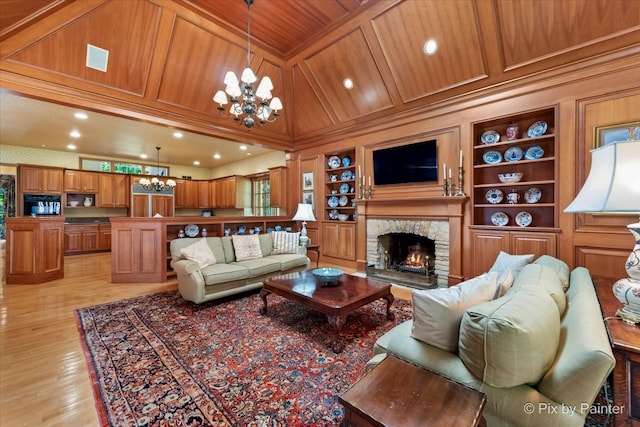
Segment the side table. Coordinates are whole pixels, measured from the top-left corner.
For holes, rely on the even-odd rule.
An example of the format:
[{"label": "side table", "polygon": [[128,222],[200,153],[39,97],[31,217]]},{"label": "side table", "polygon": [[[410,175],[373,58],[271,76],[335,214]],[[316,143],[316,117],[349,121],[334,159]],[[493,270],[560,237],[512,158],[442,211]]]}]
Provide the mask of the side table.
[{"label": "side table", "polygon": [[615,408],[620,410],[615,412],[614,426],[640,426],[640,325],[630,325],[615,316],[616,311],[621,307],[621,303],[614,296],[612,290],[613,285],[617,279],[613,279],[601,277],[592,277],[604,319],[607,331],[616,363],[613,373],[613,403]]},{"label": "side table", "polygon": [[315,252],[316,254],[316,267],[317,269],[319,265],[320,249],[319,251],[320,245],[318,244],[309,244],[307,245],[306,246],[307,252],[310,251]]},{"label": "side table", "polygon": [[485,394],[396,357],[389,355],[377,366],[357,382],[338,399],[345,408],[345,415],[340,427],[389,426],[417,427],[430,426],[446,427],[475,426],[484,426],[484,420],[481,415],[486,399]]}]

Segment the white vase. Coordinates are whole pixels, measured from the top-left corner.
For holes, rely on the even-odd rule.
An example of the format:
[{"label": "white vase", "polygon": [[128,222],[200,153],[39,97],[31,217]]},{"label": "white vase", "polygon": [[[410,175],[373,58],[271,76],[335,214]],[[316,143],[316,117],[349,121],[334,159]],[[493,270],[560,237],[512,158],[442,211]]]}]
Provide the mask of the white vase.
[{"label": "white vase", "polygon": [[627,260],[625,265],[626,271],[629,277],[636,280],[636,281],[640,281],[640,223],[636,223],[630,224],[627,227],[633,235],[635,241],[635,245]]}]

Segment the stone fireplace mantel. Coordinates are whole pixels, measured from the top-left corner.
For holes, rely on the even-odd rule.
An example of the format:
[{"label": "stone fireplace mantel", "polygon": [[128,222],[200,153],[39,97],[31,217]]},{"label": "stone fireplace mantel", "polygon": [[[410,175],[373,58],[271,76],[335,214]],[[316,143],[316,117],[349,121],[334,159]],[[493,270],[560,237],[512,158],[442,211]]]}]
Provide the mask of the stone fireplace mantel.
[{"label": "stone fireplace mantel", "polygon": [[357,201],[357,242],[356,253],[358,270],[365,271],[367,266],[367,222],[371,219],[429,221],[447,221],[449,226],[449,261],[448,284],[453,285],[463,281],[462,270],[462,242],[463,206],[468,197],[430,197],[428,198],[419,198],[385,200],[365,199]]}]

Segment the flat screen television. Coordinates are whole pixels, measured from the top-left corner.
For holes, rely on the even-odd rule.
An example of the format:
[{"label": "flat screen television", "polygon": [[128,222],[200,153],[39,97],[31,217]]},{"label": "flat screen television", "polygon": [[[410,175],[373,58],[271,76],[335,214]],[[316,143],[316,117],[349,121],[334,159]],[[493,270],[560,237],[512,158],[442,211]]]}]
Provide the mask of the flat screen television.
[{"label": "flat screen television", "polygon": [[437,182],[438,178],[437,173],[438,169],[437,162],[437,140],[426,141],[380,149],[373,151],[373,160],[374,180],[375,186],[384,185],[414,183],[429,182]]}]

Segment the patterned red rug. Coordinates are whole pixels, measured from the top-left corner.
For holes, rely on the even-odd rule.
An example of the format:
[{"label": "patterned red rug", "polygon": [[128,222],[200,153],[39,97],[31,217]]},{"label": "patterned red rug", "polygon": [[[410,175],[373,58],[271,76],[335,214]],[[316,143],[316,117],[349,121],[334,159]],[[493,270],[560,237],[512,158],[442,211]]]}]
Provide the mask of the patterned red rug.
[{"label": "patterned red rug", "polygon": [[91,377],[100,421],[103,426],[325,426],[338,425],[343,416],[343,408],[336,398],[364,374],[365,363],[371,356],[375,340],[394,326],[411,317],[410,302],[396,299],[392,307],[396,320],[386,320],[384,300],[376,301],[349,315],[342,332],[345,350],[337,355],[330,348],[331,328],[325,316],[275,295],[269,297],[269,313],[264,316],[258,314],[263,302],[256,293],[236,299],[197,306],[184,300],[175,291],[79,309],[76,314]]}]

